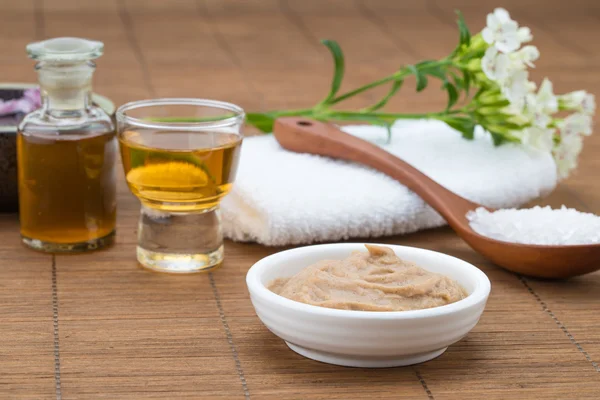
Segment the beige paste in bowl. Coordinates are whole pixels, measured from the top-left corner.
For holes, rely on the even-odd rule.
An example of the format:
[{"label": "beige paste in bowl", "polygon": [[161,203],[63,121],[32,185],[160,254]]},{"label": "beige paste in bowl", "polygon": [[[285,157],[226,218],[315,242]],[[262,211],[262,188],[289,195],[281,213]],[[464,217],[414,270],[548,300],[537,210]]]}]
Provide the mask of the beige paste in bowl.
[{"label": "beige paste in bowl", "polygon": [[464,299],[468,294],[457,282],[443,275],[430,272],[410,262],[405,261],[395,255],[394,251],[388,247],[372,245],[365,245],[369,252],[353,252],[348,258],[341,260],[323,260],[304,269],[291,278],[278,278],[268,284],[268,288],[275,293],[292,300],[321,307],[349,310],[368,311],[400,311],[424,309],[446,305]]}]

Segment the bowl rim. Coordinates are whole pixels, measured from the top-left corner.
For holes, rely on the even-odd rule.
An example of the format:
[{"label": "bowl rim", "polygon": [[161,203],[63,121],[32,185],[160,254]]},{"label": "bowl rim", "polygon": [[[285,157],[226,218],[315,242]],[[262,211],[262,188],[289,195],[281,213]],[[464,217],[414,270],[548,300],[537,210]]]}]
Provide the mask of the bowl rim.
[{"label": "bowl rim", "polygon": [[[420,319],[444,316],[465,310],[487,299],[491,290],[491,283],[486,274],[474,265],[456,257],[440,252],[409,246],[386,244],[354,242],[350,243],[335,243],[304,246],[278,252],[263,258],[252,265],[246,276],[246,281],[251,297],[255,296],[269,303],[276,303],[282,307],[305,313],[326,317],[348,318],[374,320],[401,320]],[[350,251],[355,250],[357,245],[364,246],[364,244],[370,244],[390,247],[395,250],[403,249],[437,257],[441,256],[466,267],[469,274],[475,278],[476,282],[475,289],[465,298],[454,303],[426,309],[402,311],[367,311],[343,310],[316,306],[295,301],[276,294],[267,289],[260,279],[263,272],[267,269],[268,265],[283,255],[289,255],[311,251],[315,251],[327,247],[335,247],[346,248]]]}]

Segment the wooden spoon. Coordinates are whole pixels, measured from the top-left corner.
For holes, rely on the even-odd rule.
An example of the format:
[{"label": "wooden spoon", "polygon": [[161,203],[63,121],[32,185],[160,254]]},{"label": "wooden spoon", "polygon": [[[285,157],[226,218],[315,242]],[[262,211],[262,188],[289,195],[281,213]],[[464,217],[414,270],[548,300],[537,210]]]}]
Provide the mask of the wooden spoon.
[{"label": "wooden spoon", "polygon": [[351,161],[369,166],[386,174],[408,187],[444,217],[453,230],[473,248],[493,262],[511,271],[530,276],[545,278],[566,278],[591,272],[600,269],[600,244],[586,245],[549,246],[520,244],[495,240],[481,235],[472,230],[466,217],[467,212],[482,206],[459,196],[445,188],[407,163],[375,145],[343,132],[331,124],[298,117],[287,117],[276,120],[274,127],[274,135],[282,147],[293,152],[314,154]]}]

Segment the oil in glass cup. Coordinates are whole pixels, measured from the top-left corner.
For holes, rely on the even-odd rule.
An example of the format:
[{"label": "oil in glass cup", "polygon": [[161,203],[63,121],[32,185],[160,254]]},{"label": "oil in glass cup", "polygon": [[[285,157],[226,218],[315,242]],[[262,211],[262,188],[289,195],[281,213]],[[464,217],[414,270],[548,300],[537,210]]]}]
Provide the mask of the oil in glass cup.
[{"label": "oil in glass cup", "polygon": [[244,119],[244,111],[239,107],[229,103],[198,99],[156,99],[125,104],[117,110],[117,127],[123,165],[128,186],[141,203],[141,212],[139,221],[137,255],[138,261],[147,268],[161,272],[188,273],[207,271],[220,266],[223,260],[223,239],[219,206],[220,200],[230,191],[236,175],[242,140],[241,129]]}]

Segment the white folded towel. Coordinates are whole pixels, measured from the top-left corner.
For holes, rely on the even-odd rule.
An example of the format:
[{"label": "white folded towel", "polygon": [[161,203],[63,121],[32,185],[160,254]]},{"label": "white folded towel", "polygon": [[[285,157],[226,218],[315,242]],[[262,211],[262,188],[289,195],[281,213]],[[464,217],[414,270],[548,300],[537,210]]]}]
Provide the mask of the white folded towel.
[{"label": "white folded towel", "polygon": [[[239,168],[232,192],[221,202],[225,237],[238,241],[253,241],[266,245],[286,245],[400,234],[443,225],[445,221],[417,196],[398,182],[379,172],[360,165],[313,155],[292,153],[282,149],[272,135],[244,139]],[[343,130],[379,145],[417,168],[447,188],[468,199],[492,207],[515,207],[553,191],[557,181],[555,164],[550,154],[510,144],[494,147],[488,134],[479,130],[474,141],[464,140],[458,132],[441,122],[433,120],[397,121],[393,126],[391,143],[387,144],[386,129],[374,126],[346,126]]]}]

